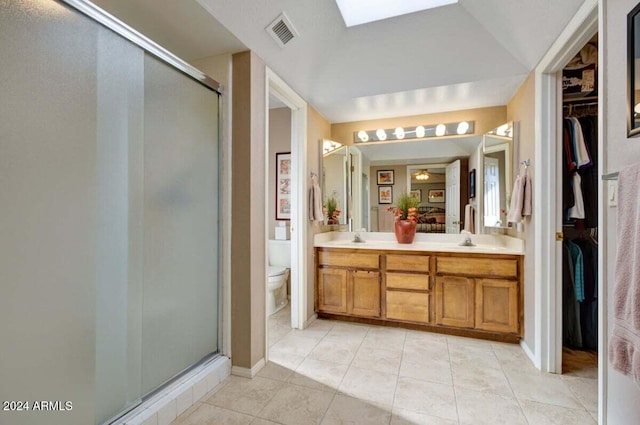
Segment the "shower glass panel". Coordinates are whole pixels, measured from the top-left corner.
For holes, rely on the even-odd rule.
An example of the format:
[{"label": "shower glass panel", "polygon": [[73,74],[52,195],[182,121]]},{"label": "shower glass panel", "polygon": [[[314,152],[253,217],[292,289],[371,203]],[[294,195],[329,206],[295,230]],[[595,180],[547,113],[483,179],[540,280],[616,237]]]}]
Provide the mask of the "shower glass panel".
[{"label": "shower glass panel", "polygon": [[217,350],[217,242],[218,157],[217,152],[218,95],[151,56],[146,56],[144,63],[144,256],[142,354],[142,393],[148,393],[171,377]]},{"label": "shower glass panel", "polygon": [[[74,410],[48,420],[50,425],[104,423],[128,410],[182,372],[218,352],[218,123],[219,93],[183,73],[194,71],[186,65],[182,72],[63,2],[52,0],[10,0],[0,6],[0,203],[2,210],[0,217],[0,327],[2,359],[0,363],[0,397],[4,400],[71,400]],[[7,413],[0,421],[20,425],[41,424],[40,412]]]}]

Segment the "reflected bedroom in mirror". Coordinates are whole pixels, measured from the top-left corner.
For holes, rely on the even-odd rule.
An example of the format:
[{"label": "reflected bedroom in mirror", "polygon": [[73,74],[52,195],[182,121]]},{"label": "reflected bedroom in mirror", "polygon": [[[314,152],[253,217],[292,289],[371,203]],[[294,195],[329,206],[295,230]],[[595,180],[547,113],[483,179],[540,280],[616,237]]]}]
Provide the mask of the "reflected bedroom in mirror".
[{"label": "reflected bedroom in mirror", "polygon": [[[471,135],[403,141],[377,141],[346,146],[334,141],[324,140],[320,141],[323,203],[326,212],[327,204],[335,204],[339,212],[334,221],[350,231],[394,232],[394,214],[388,210],[402,193],[419,199],[417,233],[459,233],[464,230],[474,233],[488,233],[507,227],[507,212],[511,194],[514,151],[517,133],[517,123],[509,122],[481,135]],[[473,175],[474,193],[470,191],[470,171]],[[471,221],[466,219],[471,208]]]}]

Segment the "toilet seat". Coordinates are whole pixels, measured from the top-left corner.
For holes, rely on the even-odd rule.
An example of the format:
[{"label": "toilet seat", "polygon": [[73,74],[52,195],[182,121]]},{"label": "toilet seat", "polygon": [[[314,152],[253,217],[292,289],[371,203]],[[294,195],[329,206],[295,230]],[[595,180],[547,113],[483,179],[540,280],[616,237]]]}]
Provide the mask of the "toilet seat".
[{"label": "toilet seat", "polygon": [[286,267],[280,266],[269,266],[268,269],[268,277],[275,277],[286,273],[288,269]]}]

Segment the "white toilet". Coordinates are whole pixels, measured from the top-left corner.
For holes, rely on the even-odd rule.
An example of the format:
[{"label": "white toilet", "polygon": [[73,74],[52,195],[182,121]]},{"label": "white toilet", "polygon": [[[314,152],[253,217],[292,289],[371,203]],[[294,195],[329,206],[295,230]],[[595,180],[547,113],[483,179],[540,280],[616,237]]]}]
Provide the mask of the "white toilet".
[{"label": "white toilet", "polygon": [[267,314],[272,315],[287,305],[287,282],[289,275],[289,269],[291,266],[291,244],[290,240],[268,240],[268,257],[269,263],[267,285]]}]

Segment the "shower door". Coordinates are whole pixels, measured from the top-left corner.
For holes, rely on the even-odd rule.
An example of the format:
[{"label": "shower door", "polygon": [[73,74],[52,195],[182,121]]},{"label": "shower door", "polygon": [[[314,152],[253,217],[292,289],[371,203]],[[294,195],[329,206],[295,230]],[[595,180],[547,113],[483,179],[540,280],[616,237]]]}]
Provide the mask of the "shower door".
[{"label": "shower door", "polygon": [[[11,0],[0,7],[0,236],[0,353],[0,397],[4,400],[59,400],[72,402],[73,410],[44,415],[39,412],[0,412],[0,423],[63,425],[104,424],[129,409],[181,373],[218,352],[219,307],[218,250],[218,123],[219,93],[186,64],[143,42],[135,44],[120,30],[114,32],[106,15],[94,14],[99,22],[58,0]],[[72,0],[72,5],[96,11],[81,0]]]}]

